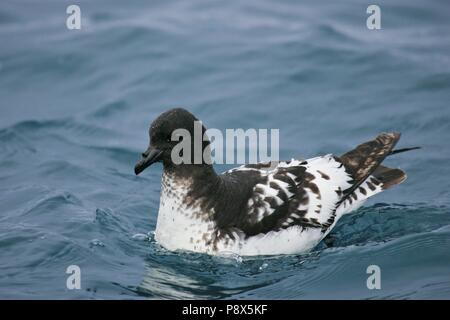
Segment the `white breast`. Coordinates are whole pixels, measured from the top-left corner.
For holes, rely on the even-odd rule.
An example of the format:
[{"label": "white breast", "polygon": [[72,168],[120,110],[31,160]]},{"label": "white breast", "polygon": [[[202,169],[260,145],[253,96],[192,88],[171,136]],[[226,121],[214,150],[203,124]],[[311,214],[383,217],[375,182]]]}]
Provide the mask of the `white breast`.
[{"label": "white breast", "polygon": [[214,223],[210,221],[204,221],[200,217],[202,213],[198,205],[187,206],[185,201],[191,182],[188,180],[178,181],[171,175],[164,172],[162,180],[162,186],[159,211],[158,216],[155,234],[155,238],[158,243],[169,250],[175,250],[179,249],[200,252],[208,252],[212,249],[206,245],[206,240],[209,239],[214,228]]}]

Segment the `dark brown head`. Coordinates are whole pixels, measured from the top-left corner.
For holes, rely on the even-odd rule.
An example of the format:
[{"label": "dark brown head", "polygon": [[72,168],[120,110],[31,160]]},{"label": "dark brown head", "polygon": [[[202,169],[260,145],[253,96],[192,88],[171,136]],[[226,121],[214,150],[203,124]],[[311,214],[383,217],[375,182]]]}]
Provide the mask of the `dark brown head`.
[{"label": "dark brown head", "polygon": [[[182,108],[174,108],[163,113],[154,120],[150,127],[149,131],[150,143],[148,148],[142,155],[142,157],[135,166],[135,174],[139,174],[152,164],[156,162],[162,162],[165,167],[180,165],[179,160],[188,156],[182,152],[190,151],[189,157],[190,161],[184,161],[190,164],[194,163],[195,152],[203,154],[203,150],[209,145],[209,141],[203,141],[202,139],[206,129],[202,126],[197,118],[188,111]],[[195,139],[200,142],[201,149],[197,150],[194,146]],[[180,148],[182,140],[185,146],[190,144],[190,148]],[[187,138],[188,133],[190,141],[183,141]],[[194,129],[197,125],[197,130]]]}]

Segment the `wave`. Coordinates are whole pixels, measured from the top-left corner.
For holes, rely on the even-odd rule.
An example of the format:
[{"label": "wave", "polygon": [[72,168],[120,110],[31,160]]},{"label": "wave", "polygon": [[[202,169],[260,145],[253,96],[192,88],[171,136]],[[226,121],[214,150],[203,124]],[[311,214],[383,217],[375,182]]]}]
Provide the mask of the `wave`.
[{"label": "wave", "polygon": [[[152,241],[152,252],[148,258],[145,277],[134,292],[145,297],[168,299],[209,299],[213,298],[248,299],[300,299],[323,298],[327,299],[360,298],[388,298],[392,295],[398,298],[422,297],[433,293],[439,297],[447,288],[446,283],[441,281],[446,277],[444,270],[435,273],[435,279],[442,279],[434,284],[430,284],[427,294],[420,294],[421,283],[412,289],[408,287],[409,275],[402,277],[402,270],[410,268],[411,263],[424,263],[432,265],[436,257],[442,261],[436,265],[445,266],[450,257],[446,250],[450,242],[450,208],[443,206],[386,204],[380,203],[361,210],[344,218],[340,221],[331,235],[335,240],[331,246],[322,244],[311,253],[298,255],[269,257],[254,257],[246,259],[215,257],[183,252],[167,252]],[[394,288],[389,287],[380,294],[369,290],[365,287],[367,278],[366,267],[372,264],[380,264],[384,272],[393,274],[385,277],[389,279],[395,276],[401,284]],[[352,286],[357,289],[341,292],[347,286]],[[413,253],[423,252],[422,256]],[[435,250],[435,245],[441,249]]]}]

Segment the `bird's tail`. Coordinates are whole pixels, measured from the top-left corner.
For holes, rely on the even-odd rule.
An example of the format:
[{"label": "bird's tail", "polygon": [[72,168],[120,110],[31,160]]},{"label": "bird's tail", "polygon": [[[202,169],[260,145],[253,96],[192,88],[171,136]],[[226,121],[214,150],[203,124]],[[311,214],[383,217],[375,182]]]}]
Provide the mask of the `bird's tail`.
[{"label": "bird's tail", "polygon": [[358,146],[340,157],[345,167],[350,173],[354,180],[354,184],[345,191],[341,201],[345,202],[347,199],[350,205],[352,201],[351,197],[360,199],[365,199],[373,195],[400,183],[406,179],[406,173],[400,169],[387,167],[381,164],[386,157],[396,154],[421,148],[419,147],[411,147],[398,149],[394,149],[395,144],[397,143],[400,137],[400,133],[384,133],[379,135],[376,139],[369,141]]},{"label": "bird's tail", "polygon": [[398,168],[392,168],[381,165],[379,165],[372,175],[376,180],[373,181],[377,181],[381,183],[381,189],[383,190],[387,189],[404,181],[407,177],[406,173],[402,170]]},{"label": "bird's tail", "polygon": [[[404,181],[407,177],[406,173],[400,169],[396,168],[392,168],[381,165],[379,165],[373,173],[372,175],[379,181],[381,182],[381,186],[383,190],[387,189]],[[408,147],[410,148],[405,148],[393,150],[388,156],[413,150],[419,149],[422,147]]]}]

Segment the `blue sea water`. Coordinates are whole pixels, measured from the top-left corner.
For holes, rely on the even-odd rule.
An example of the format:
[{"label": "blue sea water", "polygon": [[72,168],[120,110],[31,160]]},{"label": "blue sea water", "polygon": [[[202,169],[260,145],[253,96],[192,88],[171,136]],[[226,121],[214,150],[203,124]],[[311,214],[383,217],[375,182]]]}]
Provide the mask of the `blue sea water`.
[{"label": "blue sea water", "polygon": [[[66,9],[73,1],[47,0],[7,0],[0,3],[0,299],[178,299],[182,298],[223,299],[417,299],[450,299],[450,32],[450,3],[445,0],[422,1],[416,0],[376,1],[381,9],[381,30],[366,29],[368,1],[323,1],[265,0],[231,1],[205,0],[75,1],[81,7],[82,30],[66,29]],[[332,232],[329,245],[321,244],[312,252],[304,255],[246,258],[221,258],[183,252],[169,252],[158,246],[153,237],[159,203],[161,165],[154,166],[137,178],[133,172],[134,163],[147,145],[147,125],[160,113],[174,106],[187,107],[210,128],[280,128],[280,157],[311,156],[329,153],[342,153],[384,131],[397,130],[403,134],[399,147],[422,145],[423,149],[389,158],[387,164],[403,168],[408,174],[408,181],[370,200],[362,209],[343,218]],[[66,289],[67,266],[78,265],[81,269],[81,290]],[[368,265],[378,265],[381,270],[381,290],[369,290],[366,285]]]}]

